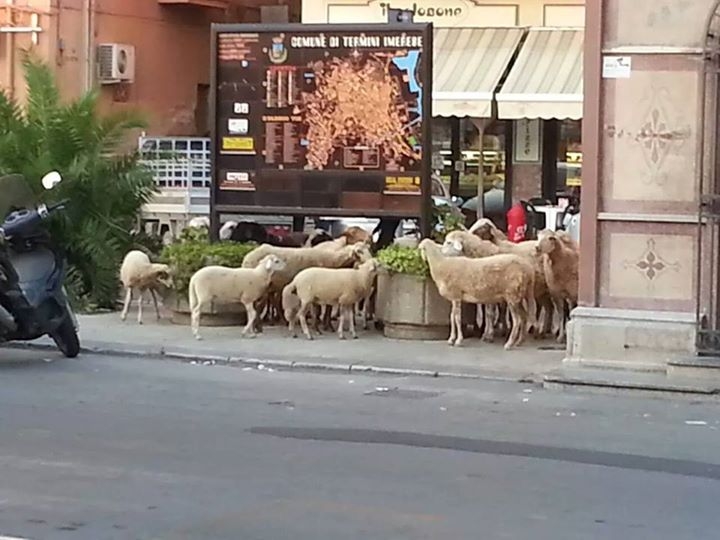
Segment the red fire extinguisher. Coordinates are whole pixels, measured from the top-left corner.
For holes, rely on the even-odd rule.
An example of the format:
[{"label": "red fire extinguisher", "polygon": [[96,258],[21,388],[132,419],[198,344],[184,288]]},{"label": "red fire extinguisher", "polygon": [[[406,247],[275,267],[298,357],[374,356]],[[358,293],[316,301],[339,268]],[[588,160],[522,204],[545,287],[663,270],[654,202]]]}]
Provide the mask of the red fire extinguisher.
[{"label": "red fire extinguisher", "polygon": [[523,206],[519,203],[515,203],[508,211],[506,215],[507,223],[507,234],[509,241],[517,243],[525,240],[527,231],[527,216]]}]

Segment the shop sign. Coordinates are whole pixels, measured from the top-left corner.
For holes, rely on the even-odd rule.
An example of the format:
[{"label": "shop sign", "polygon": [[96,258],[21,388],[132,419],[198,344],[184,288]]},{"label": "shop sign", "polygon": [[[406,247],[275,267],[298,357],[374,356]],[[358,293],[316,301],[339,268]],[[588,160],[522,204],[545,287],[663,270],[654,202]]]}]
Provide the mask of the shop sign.
[{"label": "shop sign", "polygon": [[431,1],[409,2],[400,0],[396,0],[392,2],[379,2],[383,17],[387,17],[389,9],[398,9],[411,11],[418,22],[425,22],[420,19],[427,19],[429,22],[438,19],[445,19],[460,18],[467,13],[467,7],[464,2],[454,2],[446,0],[442,1],[437,0]]},{"label": "shop sign", "polygon": [[412,12],[414,23],[424,23],[431,22],[438,27],[458,27],[478,18],[478,6],[473,2],[466,0],[382,0],[358,1],[354,3],[333,2],[328,0],[328,17],[334,21],[353,22],[362,11],[362,20],[369,22],[386,22],[391,10],[399,10]]},{"label": "shop sign", "polygon": [[603,56],[602,78],[609,79],[630,78],[631,72],[632,58],[628,56]]},{"label": "shop sign", "polygon": [[539,163],[541,158],[540,151],[540,143],[541,123],[539,119],[522,119],[515,121],[513,161],[517,163]]}]

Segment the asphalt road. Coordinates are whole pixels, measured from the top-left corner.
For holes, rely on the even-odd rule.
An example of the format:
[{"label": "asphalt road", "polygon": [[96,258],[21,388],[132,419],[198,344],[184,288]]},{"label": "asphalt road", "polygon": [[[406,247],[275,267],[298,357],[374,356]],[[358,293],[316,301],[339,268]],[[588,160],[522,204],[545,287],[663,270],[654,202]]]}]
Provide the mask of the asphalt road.
[{"label": "asphalt road", "polygon": [[717,539],[720,524],[717,502],[720,497],[720,411],[716,403],[548,392],[526,385],[444,379],[371,377],[252,370],[130,358],[84,357],[70,362],[51,354],[0,350],[0,535],[38,540],[79,539],[367,540],[426,539],[452,540]]}]

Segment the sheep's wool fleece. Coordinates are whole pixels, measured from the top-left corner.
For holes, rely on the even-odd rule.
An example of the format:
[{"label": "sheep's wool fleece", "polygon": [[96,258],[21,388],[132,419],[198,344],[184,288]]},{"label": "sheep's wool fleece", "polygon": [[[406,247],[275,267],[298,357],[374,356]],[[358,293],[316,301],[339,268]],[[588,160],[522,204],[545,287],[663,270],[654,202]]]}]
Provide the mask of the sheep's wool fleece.
[{"label": "sheep's wool fleece", "polygon": [[437,246],[427,246],[426,251],[432,277],[441,295],[448,300],[472,303],[499,303],[504,301],[511,305],[520,303],[527,298],[528,285],[534,282],[534,268],[528,261],[516,255],[508,254],[497,255],[481,259],[474,259],[463,257],[443,257]]},{"label": "sheep's wool fleece", "polygon": [[207,266],[195,273],[191,279],[191,287],[195,287],[198,297],[205,301],[212,299],[228,302],[243,302],[252,301],[262,296],[267,285],[267,273],[262,268],[254,269],[237,269],[219,266]]}]

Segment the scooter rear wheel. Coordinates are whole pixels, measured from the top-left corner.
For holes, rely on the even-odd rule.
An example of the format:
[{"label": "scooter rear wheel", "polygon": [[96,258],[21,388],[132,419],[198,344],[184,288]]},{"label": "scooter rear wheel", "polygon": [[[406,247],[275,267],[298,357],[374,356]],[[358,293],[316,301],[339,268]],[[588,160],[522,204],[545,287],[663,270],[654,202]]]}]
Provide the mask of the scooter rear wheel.
[{"label": "scooter rear wheel", "polygon": [[74,358],[78,356],[80,352],[80,344],[78,336],[72,320],[69,316],[64,319],[62,324],[58,327],[56,331],[49,334],[65,357],[69,358]]}]

